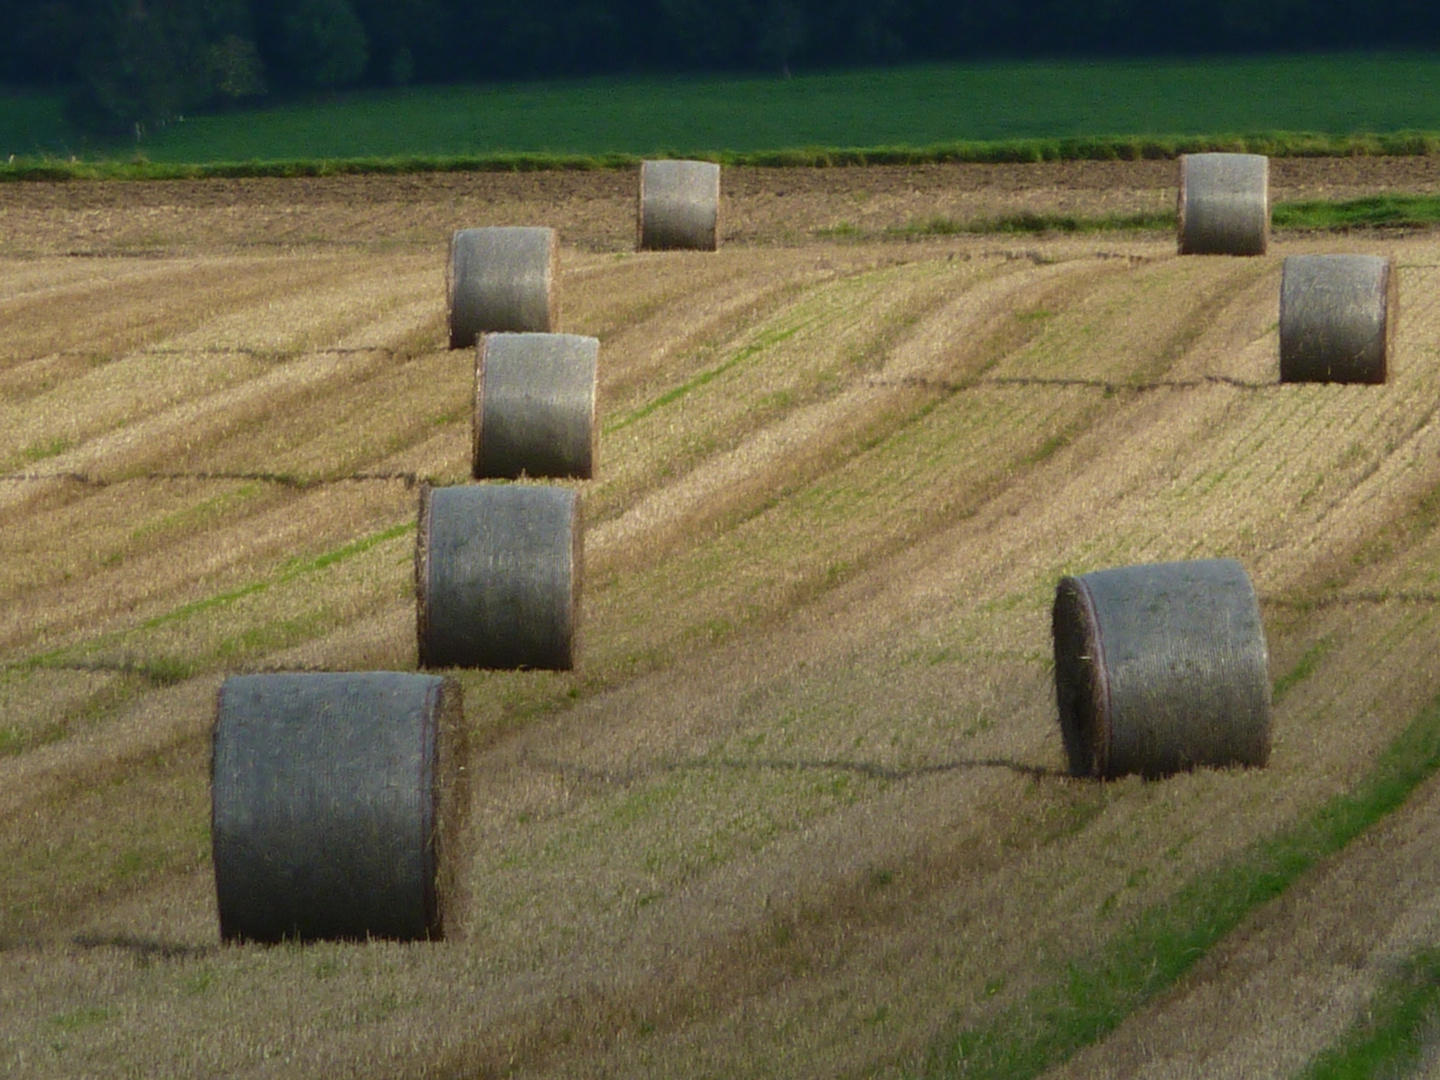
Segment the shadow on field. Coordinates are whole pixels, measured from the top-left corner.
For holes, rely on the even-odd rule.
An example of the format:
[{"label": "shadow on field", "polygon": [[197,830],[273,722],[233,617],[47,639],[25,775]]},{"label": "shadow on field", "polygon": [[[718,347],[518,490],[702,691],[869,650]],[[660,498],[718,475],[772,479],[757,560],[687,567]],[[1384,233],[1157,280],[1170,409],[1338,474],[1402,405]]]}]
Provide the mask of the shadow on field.
[{"label": "shadow on field", "polygon": [[159,960],[172,961],[193,959],[215,955],[219,950],[219,945],[186,945],[138,937],[126,934],[105,935],[97,934],[78,934],[72,938],[72,943],[84,949],[114,949],[131,954],[136,960],[152,961]]},{"label": "shadow on field", "polygon": [[969,759],[907,767],[892,767],[869,762],[840,759],[716,759],[662,763],[635,770],[607,770],[555,761],[527,758],[528,763],[540,769],[557,773],[568,779],[582,782],[627,785],[661,774],[700,771],[840,771],[885,781],[905,781],[933,775],[978,769],[1005,769],[1037,780],[1049,778],[1069,778],[1069,773],[1060,769],[1001,758]]}]

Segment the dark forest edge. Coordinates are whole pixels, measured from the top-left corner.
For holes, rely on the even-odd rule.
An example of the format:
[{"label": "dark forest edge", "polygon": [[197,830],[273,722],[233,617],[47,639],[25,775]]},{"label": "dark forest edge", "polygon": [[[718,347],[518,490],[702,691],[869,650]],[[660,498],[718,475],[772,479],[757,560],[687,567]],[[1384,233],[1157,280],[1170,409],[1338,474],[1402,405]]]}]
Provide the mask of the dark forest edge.
[{"label": "dark forest edge", "polygon": [[[954,163],[1011,164],[1071,161],[1121,161],[1172,160],[1185,153],[1238,152],[1284,157],[1422,156],[1440,153],[1440,132],[1334,135],[1315,133],[1274,132],[1248,135],[1175,136],[1105,136],[949,142],[925,147],[809,147],[777,150],[723,151],[694,155],[726,166],[768,168],[825,168],[922,165]],[[387,157],[325,158],[194,163],[150,162],[141,154],[118,158],[70,159],[53,156],[15,156],[0,165],[0,181],[157,180],[228,178],[285,178],[440,172],[578,171],[637,168],[644,156],[629,153],[587,154],[516,152],[467,155],[402,155]]]}]

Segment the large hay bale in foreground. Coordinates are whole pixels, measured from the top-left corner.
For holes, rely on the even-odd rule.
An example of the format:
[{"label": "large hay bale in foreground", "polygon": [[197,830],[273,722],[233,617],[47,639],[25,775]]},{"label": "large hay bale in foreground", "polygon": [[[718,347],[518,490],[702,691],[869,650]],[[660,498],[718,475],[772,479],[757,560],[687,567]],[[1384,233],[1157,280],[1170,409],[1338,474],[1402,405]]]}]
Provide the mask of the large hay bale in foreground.
[{"label": "large hay bale in foreground", "polygon": [[595,450],[595,410],[598,339],[574,335],[501,333],[482,335],[477,351],[474,387],[472,474],[475,478],[562,477],[589,479],[593,474]]},{"label": "large hay bale in foreground", "polygon": [[421,488],[416,557],[417,625],[420,665],[425,668],[572,669],[582,558],[579,500],[573,491],[562,488],[516,484]]},{"label": "large hay bale in foreground", "polygon": [[457,847],[468,801],[461,688],[456,680],[408,673],[273,674],[229,677],[219,691],[212,749],[212,845],[221,934],[226,941],[433,939],[458,936],[461,918]]},{"label": "large hay bale in foreground", "polygon": [[719,247],[720,165],[699,161],[656,160],[643,162],[640,175],[638,226],[638,247],[643,250],[683,249],[713,251]]},{"label": "large hay bale in foreground", "polygon": [[1267,250],[1270,225],[1268,186],[1268,157],[1262,155],[1223,153],[1181,155],[1179,164],[1178,247],[1180,254],[1263,255]]},{"label": "large hay bale in foreground", "polygon": [[1255,593],[1241,564],[1226,559],[1130,566],[1061,579],[1052,612],[1057,703],[1071,773],[1106,778],[1136,773],[1154,777],[1203,766],[1262,765],[1268,760],[1271,699],[1267,649]]},{"label": "large hay bale in foreground", "polygon": [[480,334],[493,331],[550,332],[558,329],[558,239],[555,230],[541,227],[490,227],[459,230],[453,234],[447,266],[447,289],[451,349],[475,346]]},{"label": "large hay bale in foreground", "polygon": [[1344,254],[1288,256],[1283,263],[1279,325],[1281,382],[1326,382],[1380,384],[1386,381],[1398,320],[1398,277],[1393,258]]}]

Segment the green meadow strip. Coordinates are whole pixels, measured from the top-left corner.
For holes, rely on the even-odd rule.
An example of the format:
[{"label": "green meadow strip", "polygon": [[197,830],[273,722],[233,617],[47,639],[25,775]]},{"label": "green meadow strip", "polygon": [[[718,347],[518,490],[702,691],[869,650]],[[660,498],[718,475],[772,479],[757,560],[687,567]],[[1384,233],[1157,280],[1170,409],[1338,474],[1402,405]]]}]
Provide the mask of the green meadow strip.
[{"label": "green meadow strip", "polygon": [[[1016,163],[1088,160],[1113,161],[1169,160],[1187,153],[1214,152],[1262,153],[1272,157],[1419,156],[1440,153],[1440,132],[1410,131],[1385,134],[1334,135],[1300,132],[1194,136],[1098,136],[949,142],[925,146],[811,147],[771,150],[702,152],[685,155],[733,166],[788,168],[860,167],[952,163]],[[169,163],[148,161],[143,155],[90,159],[18,156],[0,166],[0,181],[155,180],[276,177],[281,178],[443,172],[501,172],[636,169],[642,156],[628,153],[502,152],[498,153]]]},{"label": "green meadow strip", "polygon": [[[415,530],[416,524],[412,520],[393,527],[309,559],[294,559],[282,565],[277,575],[269,580],[254,582],[240,588],[186,604],[146,620],[140,624],[140,630],[151,630],[215,609],[225,607],[300,577],[329,567],[359,555],[383,543]],[[84,646],[68,646],[15,663],[8,667],[32,669],[68,663],[78,647],[90,647],[121,639],[127,632],[123,631]],[[181,674],[160,671],[155,676],[162,681],[176,681],[194,672],[183,668]],[[144,663],[134,666],[139,673],[151,675]]]},{"label": "green meadow strip", "polygon": [[[1276,204],[1272,212],[1272,225],[1278,229],[1343,230],[1354,228],[1422,228],[1440,223],[1440,195],[1385,194],[1346,200],[1285,202]],[[1091,217],[1030,212],[968,220],[936,216],[885,231],[887,236],[912,239],[936,236],[975,234],[1083,233],[1105,231],[1174,229],[1176,220],[1173,212],[1145,212],[1127,215],[1110,214]],[[858,229],[830,229],[835,235],[861,235]]]},{"label": "green meadow strip", "polygon": [[1382,226],[1397,227],[1424,227],[1440,222],[1440,195],[1386,194],[1337,201],[1301,201],[1277,204],[1272,213],[1272,224],[1279,228],[1335,229]]},{"label": "green meadow strip", "polygon": [[715,367],[702,372],[686,382],[667,391],[651,401],[605,425],[602,430],[606,435],[621,430],[711,382],[716,378],[771,346],[787,340],[805,328],[812,320],[807,320],[789,328],[763,333],[753,342],[739,350],[727,360]]},{"label": "green meadow strip", "polygon": [[1427,1036],[1433,1032],[1440,1017],[1440,950],[1425,950],[1408,958],[1397,974],[1382,985],[1366,1007],[1364,1013],[1333,1047],[1318,1056],[1298,1075],[1297,1080],[1351,1080],[1363,1077],[1397,1077],[1410,1075],[1421,1062]]},{"label": "green meadow strip", "polygon": [[1175,229],[1176,218],[1173,212],[1150,212],[1127,215],[1111,214],[1093,217],[1024,212],[995,218],[984,218],[967,221],[944,217],[935,217],[886,231],[887,235],[909,238],[968,234],[1043,233],[1085,233],[1102,231]]},{"label": "green meadow strip", "polygon": [[[1440,702],[1439,698],[1417,716],[1351,791],[1326,801],[1290,828],[1246,848],[1241,854],[1189,883],[1170,899],[1149,909],[1098,953],[1072,962],[1061,978],[1033,992],[989,1026],[962,1031],[932,1046],[922,1076],[1027,1080],[1069,1059],[1078,1051],[1102,1040],[1130,1015],[1173,985],[1250,913],[1279,896],[1320,861],[1344,849],[1359,834],[1397,809],[1440,765]],[[1333,1076],[1370,1074],[1326,1073]]]}]

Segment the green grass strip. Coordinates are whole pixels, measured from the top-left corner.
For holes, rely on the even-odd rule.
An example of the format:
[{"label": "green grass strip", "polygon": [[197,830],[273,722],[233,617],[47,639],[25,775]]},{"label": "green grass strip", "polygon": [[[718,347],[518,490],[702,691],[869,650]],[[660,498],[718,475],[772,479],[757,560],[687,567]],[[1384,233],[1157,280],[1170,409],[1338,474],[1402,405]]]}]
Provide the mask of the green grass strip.
[{"label": "green grass strip", "polygon": [[308,560],[291,560],[282,566],[279,575],[268,581],[252,583],[239,589],[190,603],[141,623],[141,628],[147,630],[188,618],[201,612],[228,605],[299,577],[346,560],[371,549],[379,544],[414,530],[416,526],[414,522],[407,522],[362,539]]},{"label": "green grass strip", "polygon": [[1336,229],[1383,226],[1398,227],[1424,227],[1440,222],[1440,195],[1388,194],[1336,201],[1303,201],[1277,204],[1272,213],[1272,224],[1279,228]]},{"label": "green grass strip", "polygon": [[[1319,200],[1279,203],[1272,210],[1272,225],[1279,229],[1339,230],[1381,227],[1420,228],[1440,223],[1440,195],[1385,194],[1346,200],[1328,201]],[[1174,230],[1176,218],[1172,212],[1145,212],[1126,215],[1110,214],[1090,217],[1032,212],[1025,212],[998,217],[966,220],[937,216],[886,231],[886,235],[910,239],[965,234],[994,234],[1081,233],[1124,230]],[[857,229],[829,229],[835,235],[860,235]]]},{"label": "green grass strip", "polygon": [[[357,540],[336,549],[308,559],[293,559],[282,565],[278,574],[269,580],[255,582],[227,592],[188,603],[142,622],[140,630],[150,630],[234,603],[300,577],[329,567],[359,555],[385,542],[415,530],[416,522],[410,521]],[[31,669],[70,663],[77,649],[90,648],[123,638],[128,632],[123,631],[80,646],[67,646],[5,666],[12,669]],[[154,664],[136,663],[133,670],[154,680],[169,683],[194,675],[193,669],[179,661],[159,661]]]},{"label": "green grass strip", "polygon": [[1361,1017],[1333,1047],[1317,1057],[1298,1076],[1298,1080],[1348,1080],[1409,1075],[1420,1063],[1427,1034],[1433,1030],[1440,1012],[1440,950],[1425,950],[1407,959],[1398,973],[1379,988]]},{"label": "green grass strip", "polygon": [[1054,232],[1069,234],[1121,230],[1173,230],[1177,222],[1173,212],[1152,212],[1123,215],[1110,214],[1092,217],[1030,212],[1023,212],[994,218],[984,218],[967,221],[944,217],[935,217],[886,231],[888,235],[910,238],[968,234],[1030,234]]},{"label": "green grass strip", "polygon": [[755,341],[741,349],[720,365],[702,372],[686,382],[667,391],[651,401],[614,420],[602,429],[606,435],[622,429],[652,414],[659,409],[706,385],[721,375],[773,345],[783,342],[798,333],[813,320],[808,320],[789,328],[762,333]]},{"label": "green grass strip", "polygon": [[[1187,153],[1216,152],[1262,153],[1272,157],[1421,156],[1440,153],[1440,132],[1405,131],[1386,134],[1333,135],[1307,132],[1166,136],[1089,136],[960,141],[921,146],[813,147],[744,151],[693,152],[684,156],[717,161],[728,166],[775,167],[849,167],[951,163],[1016,163],[1086,160],[1115,161],[1168,160]],[[279,178],[441,172],[500,172],[623,169],[636,168],[643,157],[630,153],[493,152],[472,154],[422,154],[370,157],[194,162],[151,162],[142,155],[88,160],[50,156],[19,156],[0,164],[0,181],[155,180],[275,177]]]},{"label": "green grass strip", "polygon": [[1033,992],[989,1026],[963,1031],[932,1047],[922,1075],[929,1077],[999,1078],[1025,1080],[1067,1060],[1079,1050],[1102,1040],[1129,1016],[1182,977],[1251,912],[1280,895],[1320,861],[1340,851],[1366,829],[1399,808],[1417,787],[1440,767],[1440,702],[1439,698],[1417,716],[1350,792],[1331,798],[1289,828],[1268,839],[1255,842],[1231,860],[1193,880],[1170,899],[1149,909],[1098,953],[1072,962],[1061,979]]}]

